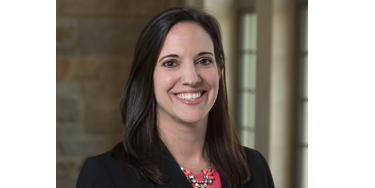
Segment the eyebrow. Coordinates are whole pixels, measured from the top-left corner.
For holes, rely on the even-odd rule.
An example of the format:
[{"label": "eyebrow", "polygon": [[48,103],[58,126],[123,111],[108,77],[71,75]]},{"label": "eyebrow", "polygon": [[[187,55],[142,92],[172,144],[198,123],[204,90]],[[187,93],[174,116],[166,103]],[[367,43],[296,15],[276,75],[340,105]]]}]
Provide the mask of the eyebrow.
[{"label": "eyebrow", "polygon": [[[180,57],[176,54],[170,54],[168,55],[167,55],[161,58],[158,62],[159,62],[166,58],[171,57]],[[208,54],[214,56],[213,53],[209,52],[201,52],[197,55],[199,56]]]},{"label": "eyebrow", "polygon": [[167,55],[161,58],[158,62],[159,62],[166,58],[171,57],[178,57],[178,55],[174,54],[171,54]]}]

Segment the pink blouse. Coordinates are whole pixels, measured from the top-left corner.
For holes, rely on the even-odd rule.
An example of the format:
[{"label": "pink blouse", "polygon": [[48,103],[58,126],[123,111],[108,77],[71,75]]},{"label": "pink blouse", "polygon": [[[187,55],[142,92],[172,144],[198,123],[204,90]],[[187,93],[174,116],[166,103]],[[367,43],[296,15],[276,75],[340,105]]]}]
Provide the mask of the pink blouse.
[{"label": "pink blouse", "polygon": [[[211,186],[209,183],[208,187],[211,188],[222,188],[219,174],[216,170],[217,169],[214,169],[210,172],[212,172],[212,176],[214,177],[214,181],[213,179]],[[195,178],[197,181],[201,181],[204,180],[203,176],[203,172],[202,174],[193,174]]]}]

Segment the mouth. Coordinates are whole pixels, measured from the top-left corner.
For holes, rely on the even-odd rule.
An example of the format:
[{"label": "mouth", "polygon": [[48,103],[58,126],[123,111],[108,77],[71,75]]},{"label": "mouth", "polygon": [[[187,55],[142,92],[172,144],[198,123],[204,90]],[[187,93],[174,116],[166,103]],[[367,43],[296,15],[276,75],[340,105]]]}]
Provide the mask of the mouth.
[{"label": "mouth", "polygon": [[193,101],[201,97],[205,92],[206,91],[199,91],[201,92],[187,93],[181,93],[175,94],[177,97],[183,100]]}]

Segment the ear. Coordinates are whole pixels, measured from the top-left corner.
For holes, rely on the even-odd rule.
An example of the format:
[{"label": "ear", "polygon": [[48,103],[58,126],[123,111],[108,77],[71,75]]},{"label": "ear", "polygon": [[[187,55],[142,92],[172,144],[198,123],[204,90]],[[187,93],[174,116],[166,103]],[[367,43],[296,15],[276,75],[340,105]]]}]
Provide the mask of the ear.
[{"label": "ear", "polygon": [[218,74],[220,78],[222,73],[222,72],[224,68],[224,62],[220,63],[220,64],[218,68]]}]

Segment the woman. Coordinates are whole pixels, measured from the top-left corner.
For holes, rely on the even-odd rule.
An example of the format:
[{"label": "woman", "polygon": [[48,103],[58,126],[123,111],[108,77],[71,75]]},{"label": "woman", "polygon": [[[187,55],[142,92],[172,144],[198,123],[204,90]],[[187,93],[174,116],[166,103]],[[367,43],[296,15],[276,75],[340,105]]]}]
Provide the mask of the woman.
[{"label": "woman", "polygon": [[219,25],[215,18],[199,10],[189,7],[179,7],[169,9],[154,17],[147,25],[141,34],[136,47],[130,75],[121,97],[120,108],[122,121],[125,126],[123,141],[114,147],[111,151],[89,159],[85,162],[78,180],[77,187],[194,187],[209,187],[213,188],[224,187],[274,187],[272,177],[266,162],[259,152],[241,146],[234,128],[229,119],[224,70],[225,64],[225,59]]}]

